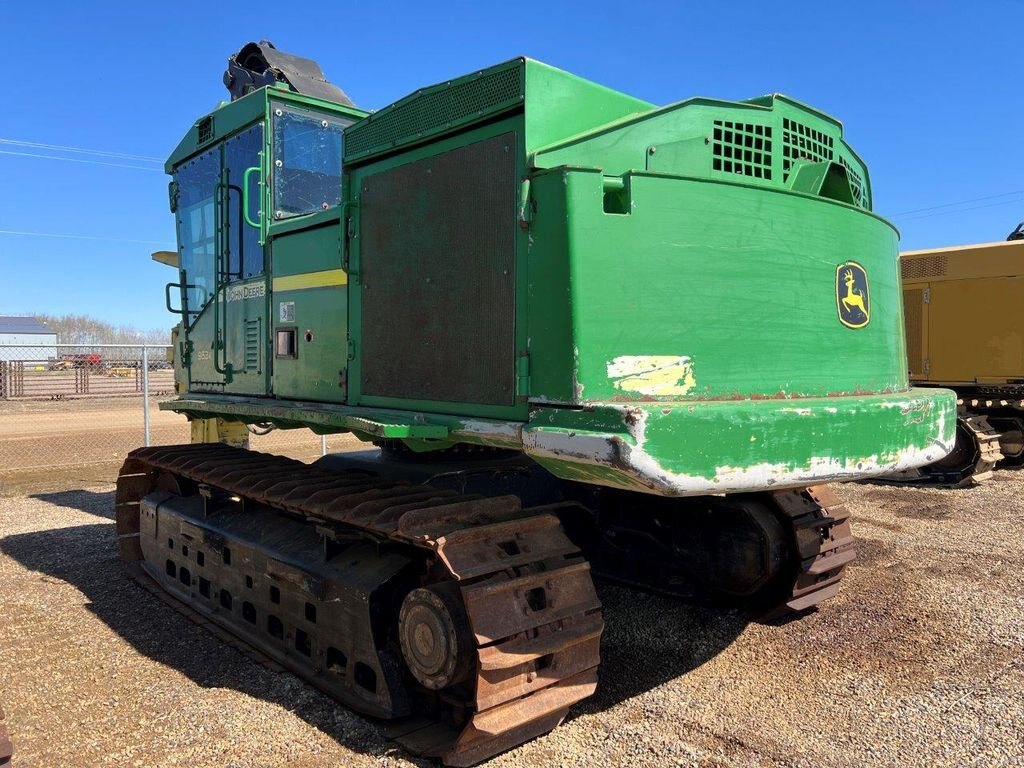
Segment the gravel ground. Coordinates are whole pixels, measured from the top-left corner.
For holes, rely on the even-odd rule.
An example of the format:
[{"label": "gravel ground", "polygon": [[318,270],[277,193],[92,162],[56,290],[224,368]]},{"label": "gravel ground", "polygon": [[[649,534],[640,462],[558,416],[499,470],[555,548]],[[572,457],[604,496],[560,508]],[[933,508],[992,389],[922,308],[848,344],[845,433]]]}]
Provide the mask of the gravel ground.
[{"label": "gravel ground", "polygon": [[[778,626],[751,625],[734,613],[715,612],[612,586],[600,586],[608,627],[602,644],[603,672],[598,694],[575,710],[557,731],[489,762],[490,766],[882,766],[1024,766],[1024,540],[1018,528],[1024,518],[1024,473],[1003,472],[984,487],[962,491],[919,490],[873,485],[848,485],[838,490],[851,506],[861,550],[839,597],[803,619]],[[0,500],[0,696],[16,748],[16,768],[91,766],[426,766],[384,739],[377,724],[353,715],[288,674],[270,672],[224,645],[128,580],[116,561],[110,486]]]}]

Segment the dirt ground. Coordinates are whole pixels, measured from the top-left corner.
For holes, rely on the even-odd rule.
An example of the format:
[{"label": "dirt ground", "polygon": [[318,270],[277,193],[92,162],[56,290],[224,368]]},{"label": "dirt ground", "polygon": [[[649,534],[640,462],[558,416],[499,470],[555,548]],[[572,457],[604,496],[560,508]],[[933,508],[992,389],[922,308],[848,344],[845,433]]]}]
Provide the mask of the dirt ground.
[{"label": "dirt ground", "polygon": [[[838,598],[799,620],[774,627],[748,623],[742,617],[601,584],[607,629],[602,644],[602,676],[597,695],[573,710],[559,730],[490,761],[489,766],[804,766],[811,768],[862,766],[1024,766],[1024,536],[1024,473],[1001,472],[984,487],[960,491],[906,489],[875,485],[846,485],[839,490],[851,507],[861,550]],[[385,740],[378,724],[350,713],[287,673],[272,673],[221,643],[127,579],[115,558],[111,485],[0,499],[0,696],[16,748],[16,768],[92,766],[292,766],[299,768],[426,765]]]},{"label": "dirt ground", "polygon": [[[127,452],[144,444],[142,401],[140,397],[87,398],[58,401],[0,401],[0,496],[79,487],[86,485],[114,481]],[[251,438],[252,448],[310,461],[320,455],[320,438],[304,430],[273,431],[267,436]],[[153,445],[189,442],[189,427],[186,419],[179,414],[160,410],[155,399],[150,408],[150,436]],[[330,436],[330,450],[342,450],[359,442],[348,436]]]}]

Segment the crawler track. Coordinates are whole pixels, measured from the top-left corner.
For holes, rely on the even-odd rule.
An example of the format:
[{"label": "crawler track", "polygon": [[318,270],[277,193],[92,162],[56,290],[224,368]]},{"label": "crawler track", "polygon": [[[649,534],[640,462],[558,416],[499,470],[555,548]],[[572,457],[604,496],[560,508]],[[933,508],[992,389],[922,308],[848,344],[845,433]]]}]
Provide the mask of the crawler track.
[{"label": "crawler track", "polygon": [[797,559],[796,567],[782,591],[783,597],[777,604],[766,606],[765,618],[776,618],[806,610],[836,595],[844,569],[856,556],[855,543],[849,520],[850,512],[828,486],[814,486],[806,489],[775,492],[771,497],[780,514],[780,518],[787,523],[795,544]]},{"label": "crawler track", "polygon": [[[699,603],[741,609],[753,619],[768,621],[803,612],[836,595],[845,567],[857,557],[847,508],[826,485],[796,489],[695,499],[671,508],[668,512],[651,510],[648,516],[627,509],[627,514],[604,519],[596,532],[577,529],[573,534],[588,542],[586,550],[597,576],[642,589]],[[706,521],[713,520],[714,537],[706,537]],[[734,524],[737,518],[744,521],[740,527]]]},{"label": "crawler track", "polygon": [[[116,517],[121,555],[143,581],[202,624],[231,632],[233,645],[253,648],[265,662],[289,669],[357,711],[393,721],[388,733],[412,752],[441,758],[451,766],[471,765],[554,729],[572,705],[595,692],[603,621],[588,563],[565,533],[558,515],[580,511],[572,502],[523,509],[517,495],[481,496],[384,478],[364,469],[327,469],[214,443],[140,449],[128,455],[117,484]],[[717,500],[773,531],[763,589],[740,603],[767,619],[801,612],[836,594],[844,567],[855,557],[847,510],[825,486]],[[638,582],[641,587],[665,591],[661,582]]]},{"label": "crawler track", "polygon": [[516,496],[483,498],[383,480],[362,472],[325,472],[296,461],[213,444],[141,449],[128,456],[118,481],[116,517],[122,558],[137,564],[165,590],[201,614],[359,711],[402,721],[391,733],[413,752],[440,757],[449,765],[471,765],[553,729],[572,705],[595,691],[602,620],[588,565],[564,533],[553,508],[522,509]]},{"label": "crawler track", "polygon": [[989,421],[987,415],[966,411],[961,399],[956,431],[956,439],[953,451],[947,456],[939,461],[921,468],[875,479],[870,482],[900,485],[926,486],[944,488],[960,488],[983,482],[991,477],[992,471],[1005,458],[1000,446],[1000,432]]}]

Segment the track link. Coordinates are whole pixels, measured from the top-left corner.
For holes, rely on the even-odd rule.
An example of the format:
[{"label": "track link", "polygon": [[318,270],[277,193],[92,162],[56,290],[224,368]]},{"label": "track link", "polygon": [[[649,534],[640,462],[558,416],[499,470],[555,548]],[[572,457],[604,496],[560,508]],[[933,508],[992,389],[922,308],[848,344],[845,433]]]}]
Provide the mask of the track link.
[{"label": "track link", "polygon": [[[253,642],[255,637],[238,621],[238,599],[217,597],[228,590],[200,576],[224,565],[224,551],[238,542],[241,562],[260,563],[277,585],[277,602],[296,602],[281,593],[292,589],[301,601],[331,594],[330,568],[300,557],[295,542],[316,531],[326,560],[356,543],[390,553],[391,575],[404,573],[405,561],[423,564],[418,587],[456,596],[452,614],[465,614],[469,677],[429,689],[387,660],[402,658],[394,647],[394,627],[354,627],[381,647],[377,689],[390,683],[396,690],[387,696],[366,695],[364,704],[331,681],[331,665],[299,626],[302,620],[268,616],[276,639],[255,642],[262,653],[359,710],[378,716],[408,715],[390,733],[412,752],[440,757],[450,766],[472,765],[551,730],[559,724],[571,706],[595,692],[603,621],[588,565],[562,529],[554,507],[523,509],[516,496],[480,497],[384,480],[362,471],[326,471],[292,460],[213,443],[140,449],[128,455],[117,481],[116,520],[122,559],[140,565],[154,582],[209,620]],[[241,520],[255,513],[282,518],[280,533],[293,549],[290,557],[259,554],[266,543],[245,540]],[[174,560],[158,561],[168,530],[192,543],[190,549],[178,543]],[[332,604],[325,600],[319,605],[322,625]],[[464,642],[453,628],[450,643]],[[425,652],[433,652],[435,639],[428,638]],[[375,599],[368,590],[365,607]]]},{"label": "track link", "polygon": [[843,569],[856,558],[855,542],[849,520],[850,514],[846,506],[828,486],[821,486],[772,493],[772,498],[779,512],[779,517],[788,524],[789,531],[795,542],[798,564],[788,584],[788,594],[783,590],[781,600],[766,610],[764,618],[779,618],[792,613],[800,613],[838,594]]}]

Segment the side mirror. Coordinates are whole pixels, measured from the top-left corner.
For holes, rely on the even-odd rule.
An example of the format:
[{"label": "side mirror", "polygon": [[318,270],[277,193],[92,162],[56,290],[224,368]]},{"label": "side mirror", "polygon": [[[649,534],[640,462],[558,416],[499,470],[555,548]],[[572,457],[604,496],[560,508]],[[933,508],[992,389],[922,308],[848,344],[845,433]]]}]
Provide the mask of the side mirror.
[{"label": "side mirror", "polygon": [[171,304],[171,289],[176,288],[181,292],[182,284],[180,283],[167,283],[165,287],[165,306],[168,311],[175,314],[184,314],[183,308],[173,308]]},{"label": "side mirror", "polygon": [[175,181],[171,181],[168,185],[169,208],[171,213],[176,213],[178,209],[179,197],[179,184]]}]

